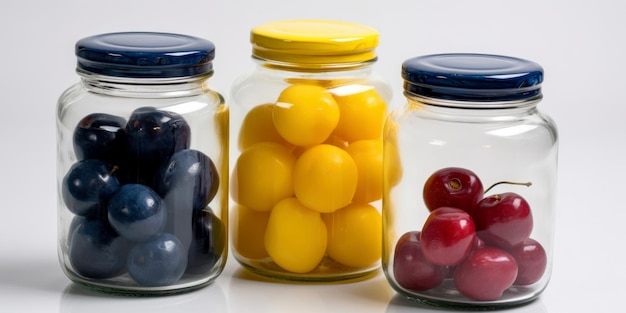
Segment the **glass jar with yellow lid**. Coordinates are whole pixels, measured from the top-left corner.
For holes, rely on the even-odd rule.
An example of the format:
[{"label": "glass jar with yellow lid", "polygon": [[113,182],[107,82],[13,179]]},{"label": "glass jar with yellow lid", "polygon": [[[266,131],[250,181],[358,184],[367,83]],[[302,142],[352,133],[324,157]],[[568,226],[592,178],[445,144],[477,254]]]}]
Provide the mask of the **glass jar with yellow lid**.
[{"label": "glass jar with yellow lid", "polygon": [[373,70],[380,33],[368,26],[340,21],[318,20],[282,20],[259,25],[251,30],[252,58],[256,67],[235,81],[231,91],[231,218],[233,255],[242,266],[255,273],[278,279],[308,281],[334,281],[363,277],[376,271],[380,264],[382,232],[380,206],[382,191],[382,130],[391,94],[390,86]]}]

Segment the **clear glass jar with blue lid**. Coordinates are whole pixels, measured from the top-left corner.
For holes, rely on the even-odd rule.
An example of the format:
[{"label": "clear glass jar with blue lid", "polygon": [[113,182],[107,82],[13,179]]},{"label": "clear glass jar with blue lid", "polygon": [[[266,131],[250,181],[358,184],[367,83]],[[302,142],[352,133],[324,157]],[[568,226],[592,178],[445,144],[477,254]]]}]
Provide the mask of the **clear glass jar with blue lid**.
[{"label": "clear glass jar with blue lid", "polygon": [[383,267],[386,278],[394,289],[404,297],[431,304],[458,307],[489,308],[519,305],[536,299],[547,286],[552,268],[553,238],[556,204],[558,136],[555,123],[537,108],[542,96],[543,68],[537,63],[509,56],[459,53],[420,56],[406,60],[401,66],[406,103],[392,112],[387,119],[384,132],[383,249]]},{"label": "clear glass jar with blue lid", "polygon": [[61,266],[68,278],[77,283],[107,292],[137,295],[162,295],[192,290],[210,284],[222,271],[227,258],[228,174],[228,108],[220,94],[209,87],[208,80],[213,75],[214,43],[201,38],[178,34],[146,32],[123,32],[102,34],[81,39],[76,44],[77,72],[81,80],[69,88],[60,96],[57,106],[57,121],[58,256]]}]

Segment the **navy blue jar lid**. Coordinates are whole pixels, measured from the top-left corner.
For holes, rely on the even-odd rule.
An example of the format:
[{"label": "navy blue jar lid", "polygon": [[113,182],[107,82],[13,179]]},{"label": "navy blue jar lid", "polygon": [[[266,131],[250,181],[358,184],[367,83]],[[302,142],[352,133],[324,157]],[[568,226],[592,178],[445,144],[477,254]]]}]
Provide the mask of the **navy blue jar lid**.
[{"label": "navy blue jar lid", "polygon": [[96,35],[81,39],[76,43],[75,52],[77,59],[77,69],[92,73],[109,76],[133,78],[170,78],[194,76],[212,72],[212,63],[215,53],[215,47],[213,43],[204,39],[186,35],[166,33],[148,32],[121,32]]},{"label": "navy blue jar lid", "polygon": [[455,101],[472,101],[483,102],[523,100],[541,96],[541,84],[543,80],[543,69],[539,64],[526,60],[507,56],[483,54],[452,53],[454,54],[440,54],[421,56],[406,60],[402,65],[402,77],[404,81],[404,89],[407,93],[424,97]]}]

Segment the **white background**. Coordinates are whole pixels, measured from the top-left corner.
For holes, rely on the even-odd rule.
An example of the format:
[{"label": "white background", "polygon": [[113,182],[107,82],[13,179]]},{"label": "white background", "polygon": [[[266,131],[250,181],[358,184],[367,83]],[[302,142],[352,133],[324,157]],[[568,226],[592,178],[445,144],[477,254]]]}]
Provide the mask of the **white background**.
[{"label": "white background", "polygon": [[474,52],[504,54],[530,59],[543,65],[545,70],[544,99],[539,107],[556,121],[560,131],[559,179],[554,268],[550,284],[539,300],[513,312],[621,312],[626,283],[624,230],[626,219],[625,115],[626,32],[626,2],[617,0],[570,1],[564,0],[536,0],[516,1],[494,0],[319,0],[205,1],[121,0],[96,1],[78,0],[5,0],[0,10],[0,105],[4,113],[0,122],[0,196],[0,312],[268,312],[427,312],[435,309],[409,303],[398,297],[390,288],[382,275],[360,283],[324,285],[305,285],[255,281],[230,257],[225,271],[213,284],[198,291],[178,296],[155,298],[117,298],[88,293],[70,283],[58,266],[56,249],[55,106],[59,95],[79,78],[75,73],[74,43],[81,38],[99,33],[136,30],[174,32],[204,37],[216,43],[215,75],[210,81],[215,88],[226,96],[234,78],[250,69],[249,29],[258,24],[281,19],[334,19],[362,23],[378,29],[381,35],[376,68],[395,88],[394,106],[402,103],[400,67],[403,60],[417,55],[446,52]]}]

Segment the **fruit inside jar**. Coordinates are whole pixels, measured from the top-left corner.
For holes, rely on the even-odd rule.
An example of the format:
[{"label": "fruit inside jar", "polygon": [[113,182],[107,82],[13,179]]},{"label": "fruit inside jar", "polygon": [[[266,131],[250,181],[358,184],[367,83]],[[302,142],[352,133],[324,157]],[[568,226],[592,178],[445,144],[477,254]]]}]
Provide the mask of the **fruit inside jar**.
[{"label": "fruit inside jar", "polygon": [[514,295],[516,289],[535,284],[542,279],[547,266],[547,254],[542,245],[530,237],[533,230],[533,218],[529,203],[518,193],[510,192],[486,195],[496,185],[506,184],[530,186],[532,183],[499,182],[483,191],[482,182],[474,172],[466,168],[448,167],[435,171],[425,182],[422,195],[429,214],[421,228],[404,233],[395,244],[393,259],[393,278],[399,286],[413,292],[440,292],[479,302],[496,302],[507,296],[507,292]]},{"label": "fruit inside jar", "polygon": [[[303,278],[307,280],[328,280],[353,271],[357,276],[376,268],[381,257],[382,221],[378,203],[382,196],[382,128],[387,110],[387,104],[372,86],[356,84],[352,81],[327,81],[299,79],[281,91],[274,103],[260,104],[251,109],[243,119],[237,138],[241,152],[236,161],[231,178],[231,196],[236,204],[232,219],[235,256],[243,262],[273,273],[277,277]],[[263,238],[251,242],[242,238]],[[252,215],[264,216],[252,221]]]},{"label": "fruit inside jar", "polygon": [[157,288],[170,287],[212,274],[219,265],[225,251],[225,225],[209,206],[217,194],[220,183],[218,171],[212,159],[203,152],[190,148],[190,128],[185,118],[177,113],[149,107],[142,107],[134,110],[128,119],[104,113],[93,113],[83,117],[73,131],[73,148],[77,160],[70,168],[63,179],[61,189],[64,206],[72,215],[72,222],[66,234],[69,264],[84,279],[122,281],[135,287]]}]

